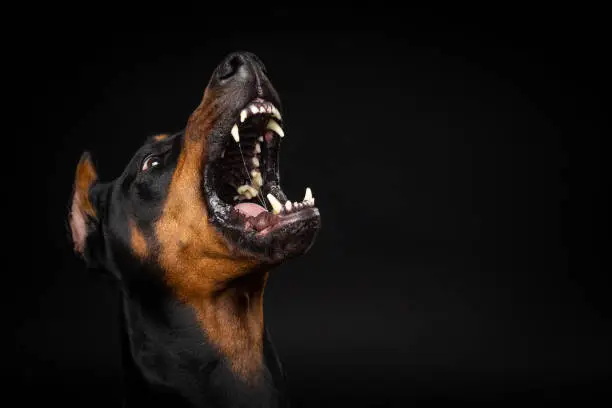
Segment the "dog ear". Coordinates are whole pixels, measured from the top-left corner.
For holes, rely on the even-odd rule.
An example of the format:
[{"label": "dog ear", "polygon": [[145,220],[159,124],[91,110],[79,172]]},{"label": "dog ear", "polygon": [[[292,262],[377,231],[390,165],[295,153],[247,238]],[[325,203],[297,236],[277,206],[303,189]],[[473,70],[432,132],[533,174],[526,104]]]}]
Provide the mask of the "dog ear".
[{"label": "dog ear", "polygon": [[87,260],[87,254],[88,250],[87,246],[88,238],[93,234],[97,233],[98,219],[98,213],[92,198],[92,188],[98,183],[98,177],[89,152],[83,152],[77,166],[76,171],[73,189],[72,200],[69,216],[69,222],[70,230],[75,252]]}]

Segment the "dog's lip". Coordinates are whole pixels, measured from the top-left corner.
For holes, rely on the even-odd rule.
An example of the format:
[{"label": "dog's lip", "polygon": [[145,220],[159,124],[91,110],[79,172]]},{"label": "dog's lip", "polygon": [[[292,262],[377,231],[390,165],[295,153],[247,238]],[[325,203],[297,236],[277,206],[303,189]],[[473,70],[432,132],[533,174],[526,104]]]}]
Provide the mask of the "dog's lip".
[{"label": "dog's lip", "polygon": [[310,207],[298,211],[294,213],[283,216],[279,218],[278,222],[256,233],[257,236],[264,236],[268,234],[278,230],[285,226],[287,226],[299,222],[307,221],[307,220],[321,216],[317,207]]},{"label": "dog's lip", "polygon": [[[267,263],[275,264],[286,257],[307,251],[312,243],[307,242],[304,236],[313,237],[319,227],[320,213],[317,207],[304,208],[291,214],[280,215],[264,212],[276,219],[273,224],[259,231],[254,228],[246,228],[246,223],[232,222],[232,206],[221,202],[213,193],[212,197],[207,196],[210,217],[209,221],[224,237],[232,251],[241,256],[249,256]],[[279,245],[283,247],[298,245],[288,251],[279,249]],[[216,207],[210,204],[213,200],[221,205]]]},{"label": "dog's lip", "polygon": [[[213,220],[217,222],[221,227],[226,227],[239,228],[245,234],[255,233],[256,237],[262,237],[274,232],[283,227],[298,222],[303,221],[319,214],[319,210],[314,204],[314,198],[309,188],[302,202],[292,202],[286,199],[282,205],[272,194],[268,192],[268,200],[276,202],[270,210],[255,203],[248,202],[244,202],[233,205],[226,203],[219,198],[214,188],[204,188],[210,192],[205,192],[206,198]],[[257,218],[264,217],[270,221],[269,224],[262,227],[255,227]],[[283,194],[279,187],[277,195]],[[259,207],[255,209],[249,207]]]}]

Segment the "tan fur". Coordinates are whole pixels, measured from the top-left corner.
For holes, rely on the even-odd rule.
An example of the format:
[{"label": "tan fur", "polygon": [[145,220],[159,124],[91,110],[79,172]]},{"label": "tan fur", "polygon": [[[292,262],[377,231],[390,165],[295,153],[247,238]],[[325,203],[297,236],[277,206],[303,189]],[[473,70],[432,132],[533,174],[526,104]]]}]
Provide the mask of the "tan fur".
[{"label": "tan fur", "polygon": [[77,166],[74,185],[73,197],[69,219],[72,238],[74,245],[74,250],[82,255],[85,249],[85,244],[87,236],[87,216],[96,219],[97,215],[89,197],[90,188],[97,179],[97,173],[87,154],[83,154]]},{"label": "tan fur", "polygon": [[244,287],[222,292],[217,296],[203,298],[201,306],[196,308],[199,320],[205,325],[207,335],[217,346],[227,359],[233,372],[238,375],[249,384],[256,385],[261,378],[259,374],[263,365],[263,349],[262,336],[264,328],[263,323],[263,293],[268,273],[258,278],[248,287]]},{"label": "tan fur", "polygon": [[153,140],[154,139],[157,142],[162,141],[168,138],[170,136],[167,134],[161,134],[154,136]]},{"label": "tan fur", "polygon": [[[262,296],[265,283],[262,279],[253,287],[244,288],[227,287],[228,281],[245,274],[256,266],[256,261],[233,252],[225,240],[209,222],[205,203],[201,192],[202,168],[206,150],[206,139],[216,119],[214,96],[207,90],[201,103],[188,120],[183,149],[179,157],[162,214],[155,226],[156,236],[159,243],[159,263],[165,271],[167,282],[181,299],[195,309],[204,331],[211,342],[228,361],[235,374],[251,382],[255,381],[262,364],[263,307]],[[239,307],[248,295],[248,307]]]},{"label": "tan fur", "polygon": [[138,258],[143,259],[147,258],[148,250],[148,245],[146,239],[143,234],[134,221],[130,220],[129,226],[130,226],[131,243],[131,247],[133,252]]}]

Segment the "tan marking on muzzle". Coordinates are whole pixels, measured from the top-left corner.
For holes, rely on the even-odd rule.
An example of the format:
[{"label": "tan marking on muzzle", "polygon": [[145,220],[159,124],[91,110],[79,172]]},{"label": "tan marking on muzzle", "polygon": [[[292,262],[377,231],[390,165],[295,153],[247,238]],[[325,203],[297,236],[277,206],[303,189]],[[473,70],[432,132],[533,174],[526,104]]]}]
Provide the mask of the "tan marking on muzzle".
[{"label": "tan marking on muzzle", "polygon": [[153,137],[153,139],[157,142],[163,141],[164,140],[168,138],[170,136],[167,134],[160,134]]},{"label": "tan marking on muzzle", "polygon": [[145,237],[140,229],[133,220],[130,220],[129,225],[130,229],[131,241],[131,246],[133,253],[143,260],[147,257],[148,251],[148,245]]}]

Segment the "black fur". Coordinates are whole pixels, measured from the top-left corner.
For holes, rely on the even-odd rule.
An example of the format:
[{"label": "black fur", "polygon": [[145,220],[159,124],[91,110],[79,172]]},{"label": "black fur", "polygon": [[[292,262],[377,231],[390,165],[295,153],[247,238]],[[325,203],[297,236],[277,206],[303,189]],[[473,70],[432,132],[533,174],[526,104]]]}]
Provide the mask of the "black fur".
[{"label": "black fur", "polygon": [[[192,309],[177,299],[165,284],[163,272],[152,257],[137,259],[131,250],[131,224],[135,225],[149,241],[149,253],[157,253],[153,223],[160,216],[176,164],[186,136],[183,131],[160,140],[150,137],[136,153],[121,175],[113,181],[107,183],[95,182],[88,193],[97,215],[96,219],[88,218],[88,233],[84,256],[90,268],[106,270],[117,278],[122,295],[123,381],[125,394],[124,407],[282,407],[287,405],[284,373],[271,341],[268,330],[264,329],[263,340],[264,363],[263,380],[256,386],[248,385],[233,374],[226,362],[210,344]],[[210,84],[227,86],[229,90],[221,95],[222,103],[243,104],[254,97],[265,96],[278,100],[276,93],[266,79],[263,65],[251,54],[231,54],[217,69]],[[237,85],[228,84],[237,59],[259,66],[252,75],[241,76]],[[218,128],[209,134],[209,160],[215,155],[222,142]],[[142,171],[143,161],[154,154],[162,164],[147,171]],[[312,223],[318,224],[318,219],[302,226],[307,237]]]}]

